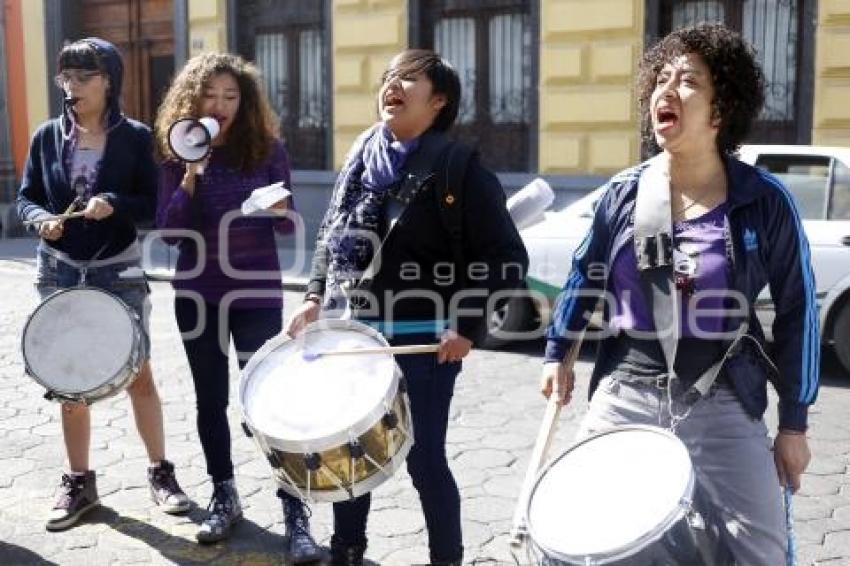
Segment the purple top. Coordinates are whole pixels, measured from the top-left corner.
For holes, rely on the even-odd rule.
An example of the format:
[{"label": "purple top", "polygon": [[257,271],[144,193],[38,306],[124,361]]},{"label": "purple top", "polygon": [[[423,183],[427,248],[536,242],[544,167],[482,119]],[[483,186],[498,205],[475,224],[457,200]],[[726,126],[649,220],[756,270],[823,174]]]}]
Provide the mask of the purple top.
[{"label": "purple top", "polygon": [[[695,314],[693,323],[689,322],[689,311],[697,308],[701,311],[724,308],[724,298],[714,291],[726,291],[729,287],[729,267],[726,252],[725,225],[727,204],[723,203],[699,217],[674,223],[674,258],[677,286],[682,291],[681,336],[714,339],[720,336],[704,333],[719,333],[723,331],[723,316],[718,314]],[[617,311],[611,318],[611,328],[621,330],[654,331],[655,327],[652,315],[648,310],[636,264],[636,256],[632,245],[625,245],[617,254],[613,264],[612,289],[616,302]]]},{"label": "purple top", "polygon": [[[196,291],[209,303],[217,304],[245,291],[258,296],[238,300],[234,305],[242,307],[269,307],[282,308],[282,282],[274,232],[289,233],[293,227],[291,220],[241,215],[241,205],[254,189],[282,180],[291,191],[289,159],[281,142],[275,141],[267,160],[252,171],[246,173],[230,165],[220,150],[213,149],[203,175],[196,178],[194,198],[178,187],[186,170],[183,163],[170,161],[162,165],[156,225],[162,229],[197,229],[205,244],[206,252],[200,274],[189,279],[185,276],[199,264],[198,251],[190,239],[166,238],[167,243],[180,243],[180,252],[172,285],[175,289]],[[222,221],[229,221],[225,251],[219,238]],[[243,273],[249,271],[262,273]]]}]

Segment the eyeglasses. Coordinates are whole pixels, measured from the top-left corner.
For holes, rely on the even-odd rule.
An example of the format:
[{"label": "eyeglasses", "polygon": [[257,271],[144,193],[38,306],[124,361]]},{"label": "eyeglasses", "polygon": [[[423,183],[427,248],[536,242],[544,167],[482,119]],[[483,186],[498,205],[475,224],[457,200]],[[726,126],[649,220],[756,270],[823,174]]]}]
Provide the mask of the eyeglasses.
[{"label": "eyeglasses", "polygon": [[64,70],[55,76],[54,79],[55,84],[61,88],[73,81],[77,84],[84,85],[93,79],[93,78],[102,74],[100,71],[94,70],[81,70],[75,69],[73,70]]}]

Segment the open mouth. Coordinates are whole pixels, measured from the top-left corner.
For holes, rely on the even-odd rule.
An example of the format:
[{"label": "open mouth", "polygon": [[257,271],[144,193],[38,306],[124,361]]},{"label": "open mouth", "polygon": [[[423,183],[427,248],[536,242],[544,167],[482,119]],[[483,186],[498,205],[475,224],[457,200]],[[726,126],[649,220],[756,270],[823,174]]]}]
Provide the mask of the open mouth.
[{"label": "open mouth", "polygon": [[227,120],[227,117],[222,115],[213,113],[212,115],[211,113],[211,117],[217,120],[219,124],[219,125],[223,125]]},{"label": "open mouth", "polygon": [[390,94],[385,96],[384,103],[385,108],[391,108],[400,106],[404,104],[403,98],[401,96],[394,94]]},{"label": "open mouth", "polygon": [[667,107],[656,109],[656,125],[657,129],[662,130],[666,129],[674,125],[678,122],[678,115],[671,109]]}]

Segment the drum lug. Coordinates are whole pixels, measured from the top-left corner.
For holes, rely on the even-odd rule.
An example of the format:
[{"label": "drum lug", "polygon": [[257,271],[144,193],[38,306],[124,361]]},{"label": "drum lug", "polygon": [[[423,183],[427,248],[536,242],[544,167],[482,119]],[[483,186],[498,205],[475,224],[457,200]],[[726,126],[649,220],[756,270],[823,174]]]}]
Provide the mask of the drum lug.
[{"label": "drum lug", "polygon": [[349,454],[352,459],[363,459],[365,452],[361,444],[356,440],[351,440],[348,445]]},{"label": "drum lug", "polygon": [[321,456],[317,453],[311,453],[307,454],[304,454],[304,459],[305,465],[308,470],[312,472],[316,472],[321,466]]},{"label": "drum lug", "polygon": [[398,417],[394,412],[390,411],[385,414],[382,420],[383,424],[389,429],[395,429],[398,425]]},{"label": "drum lug", "polygon": [[250,438],[254,437],[252,432],[245,421],[242,421],[241,424],[242,429],[246,437]]}]

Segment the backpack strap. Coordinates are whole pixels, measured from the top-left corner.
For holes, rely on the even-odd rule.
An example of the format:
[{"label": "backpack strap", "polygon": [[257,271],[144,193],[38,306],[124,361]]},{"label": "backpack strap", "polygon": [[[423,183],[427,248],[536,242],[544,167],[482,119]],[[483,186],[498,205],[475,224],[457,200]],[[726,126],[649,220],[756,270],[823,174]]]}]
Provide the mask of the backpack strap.
[{"label": "backpack strap", "polygon": [[437,205],[443,225],[449,235],[454,262],[460,273],[466,273],[466,263],[463,251],[463,223],[462,219],[464,191],[463,182],[469,162],[475,151],[467,146],[455,141],[448,149],[443,170],[438,172],[434,193],[437,200]]}]

